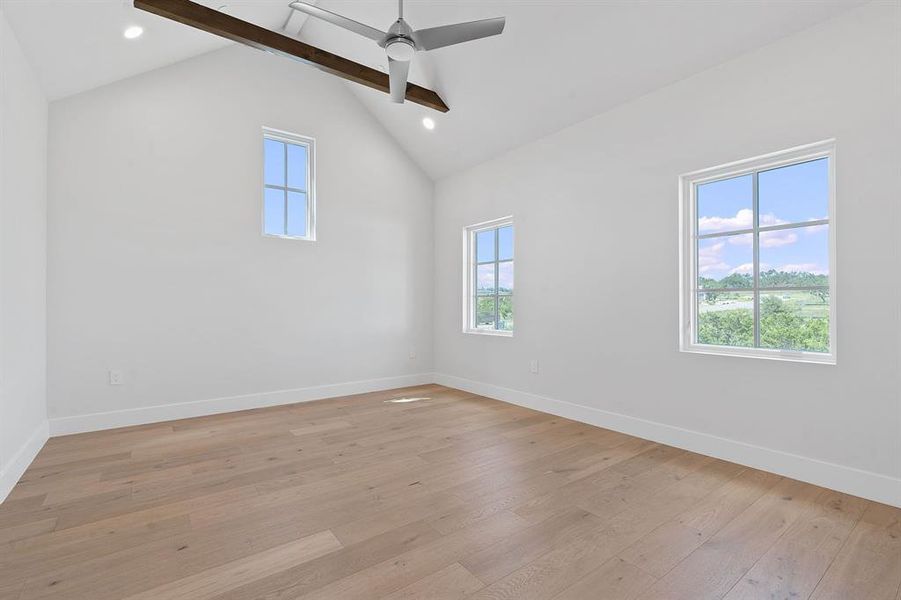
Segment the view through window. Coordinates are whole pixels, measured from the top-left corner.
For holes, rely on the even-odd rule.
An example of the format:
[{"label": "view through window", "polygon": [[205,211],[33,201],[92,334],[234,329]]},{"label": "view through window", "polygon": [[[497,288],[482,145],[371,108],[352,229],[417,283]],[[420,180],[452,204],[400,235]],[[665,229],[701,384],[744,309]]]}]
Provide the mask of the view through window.
[{"label": "view through window", "polygon": [[818,156],[767,168],[766,163],[738,175],[692,182],[693,214],[691,259],[695,278],[690,300],[691,342],[696,345],[829,355],[832,351],[832,289],[830,275],[832,262],[830,236],[831,152]]},{"label": "view through window", "polygon": [[511,219],[502,220],[468,228],[469,256],[469,279],[467,329],[479,332],[511,333],[514,327],[513,306],[514,274],[514,229]]}]

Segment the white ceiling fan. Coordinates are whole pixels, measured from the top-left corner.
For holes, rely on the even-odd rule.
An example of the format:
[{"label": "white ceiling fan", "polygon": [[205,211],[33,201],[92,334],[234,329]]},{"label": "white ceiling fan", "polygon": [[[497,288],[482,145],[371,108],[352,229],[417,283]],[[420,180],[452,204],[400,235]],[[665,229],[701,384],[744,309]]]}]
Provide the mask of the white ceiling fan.
[{"label": "white ceiling fan", "polygon": [[392,101],[403,104],[406,93],[406,86],[411,61],[416,51],[426,51],[492,36],[502,33],[505,25],[505,18],[501,17],[448,25],[414,31],[403,17],[403,0],[398,0],[399,10],[398,20],[385,32],[300,0],[290,3],[291,8],[319,18],[373,40],[385,49],[388,57],[390,94]]}]

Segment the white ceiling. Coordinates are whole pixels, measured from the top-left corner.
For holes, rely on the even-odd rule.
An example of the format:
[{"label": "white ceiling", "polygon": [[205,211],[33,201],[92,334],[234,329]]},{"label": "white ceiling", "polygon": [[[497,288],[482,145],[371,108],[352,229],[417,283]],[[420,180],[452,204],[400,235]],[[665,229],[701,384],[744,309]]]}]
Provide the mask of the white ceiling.
[{"label": "white ceiling", "polygon": [[[440,178],[764,45],[862,4],[864,0],[569,0],[545,1],[407,0],[404,15],[414,28],[506,15],[507,27],[502,36],[416,55],[411,80],[436,90],[450,106],[450,113],[441,114],[413,104],[393,105],[385,95],[351,83],[345,84],[433,178]],[[63,97],[225,46],[230,42],[134,9],[128,0],[0,0],[1,5],[51,100]],[[370,41],[320,21],[295,19],[290,25],[303,40],[370,66],[383,66],[385,52]],[[227,13],[279,30],[291,13],[286,0],[201,0],[214,8],[228,3]],[[395,0],[320,0],[319,5],[384,30],[397,18]],[[121,36],[125,25],[142,24],[146,32],[139,40],[127,41]],[[427,114],[438,122],[435,131],[426,131],[419,121]]]}]

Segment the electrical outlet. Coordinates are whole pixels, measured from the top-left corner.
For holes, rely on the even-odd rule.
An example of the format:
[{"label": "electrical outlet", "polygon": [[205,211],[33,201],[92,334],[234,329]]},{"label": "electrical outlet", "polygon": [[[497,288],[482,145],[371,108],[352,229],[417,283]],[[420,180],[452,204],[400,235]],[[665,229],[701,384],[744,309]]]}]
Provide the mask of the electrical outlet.
[{"label": "electrical outlet", "polygon": [[124,385],[124,377],[122,371],[118,370],[109,370],[108,374],[109,376],[109,385]]},{"label": "electrical outlet", "polygon": [[539,372],[539,363],[537,359],[533,359],[530,361],[530,365],[529,369],[532,374],[538,374]]},{"label": "electrical outlet", "polygon": [[417,354],[416,353],[416,349],[414,348],[410,348],[408,356],[409,359],[412,360],[416,359]]}]

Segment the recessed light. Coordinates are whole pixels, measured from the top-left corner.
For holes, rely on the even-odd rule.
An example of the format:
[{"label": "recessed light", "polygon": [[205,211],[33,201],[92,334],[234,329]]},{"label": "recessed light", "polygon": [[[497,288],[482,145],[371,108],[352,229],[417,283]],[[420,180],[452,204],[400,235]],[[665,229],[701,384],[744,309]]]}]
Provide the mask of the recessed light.
[{"label": "recessed light", "polygon": [[143,34],[143,28],[139,26],[131,26],[126,28],[123,35],[127,39],[135,39],[139,37]]},{"label": "recessed light", "polygon": [[422,125],[428,130],[434,130],[436,125],[434,120],[432,118],[428,117],[424,117],[422,120]]}]

